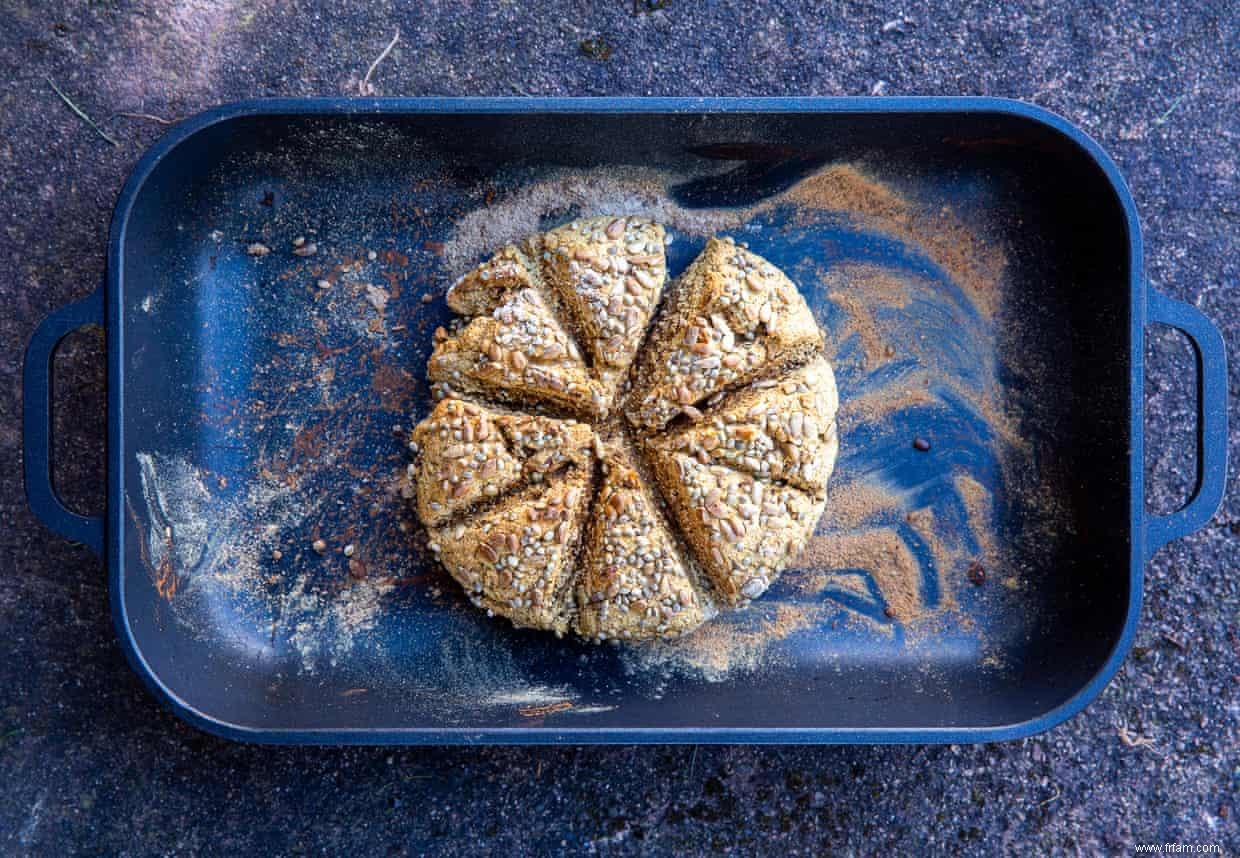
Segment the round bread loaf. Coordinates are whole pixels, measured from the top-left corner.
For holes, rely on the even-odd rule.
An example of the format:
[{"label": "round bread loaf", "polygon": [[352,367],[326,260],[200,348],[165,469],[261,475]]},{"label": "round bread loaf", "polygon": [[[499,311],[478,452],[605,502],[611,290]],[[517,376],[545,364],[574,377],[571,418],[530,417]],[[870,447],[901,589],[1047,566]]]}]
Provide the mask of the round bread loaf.
[{"label": "round bread loaf", "polygon": [[685,272],[668,286],[664,229],[636,216],[580,219],[501,251],[453,284],[446,301],[459,316],[448,330],[437,330],[428,372],[438,404],[411,434],[416,507],[434,553],[475,604],[520,626],[579,634],[591,640],[673,638],[693,630],[724,608],[737,608],[760,596],[802,549],[826,506],[826,486],[837,456],[837,390],[820,331],[800,292],[780,269],[729,239],[712,239]]}]

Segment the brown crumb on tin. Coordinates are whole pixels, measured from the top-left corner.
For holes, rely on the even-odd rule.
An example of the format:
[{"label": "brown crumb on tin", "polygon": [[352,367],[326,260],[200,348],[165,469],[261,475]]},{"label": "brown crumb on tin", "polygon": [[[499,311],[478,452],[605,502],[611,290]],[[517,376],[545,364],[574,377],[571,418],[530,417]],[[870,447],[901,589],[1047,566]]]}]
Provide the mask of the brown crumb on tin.
[{"label": "brown crumb on tin", "polygon": [[979,561],[972,561],[967,570],[967,576],[969,581],[976,586],[981,586],[986,582],[987,576],[984,566]]},{"label": "brown crumb on tin", "polygon": [[553,703],[522,707],[518,709],[520,715],[527,718],[538,718],[559,712],[565,711],[573,708],[574,704],[570,701],[565,700]]}]

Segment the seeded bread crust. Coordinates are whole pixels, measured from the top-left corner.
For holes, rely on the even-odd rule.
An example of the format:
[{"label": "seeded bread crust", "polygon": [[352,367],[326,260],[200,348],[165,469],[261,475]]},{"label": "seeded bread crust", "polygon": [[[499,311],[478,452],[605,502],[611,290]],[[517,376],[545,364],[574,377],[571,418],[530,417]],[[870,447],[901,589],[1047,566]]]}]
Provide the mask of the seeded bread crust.
[{"label": "seeded bread crust", "polygon": [[509,618],[515,626],[549,630],[561,634],[568,629],[572,613],[571,587],[580,537],[593,482],[592,472],[575,467],[543,485],[537,485],[508,497],[464,523],[430,530],[430,547],[477,607]]},{"label": "seeded bread crust", "polygon": [[656,454],[652,458],[656,479],[686,537],[722,603],[736,608],[763,594],[780,573],[802,550],[823,512],[826,502],[790,486],[767,482],[720,465],[706,465],[682,453]]},{"label": "seeded bread crust", "polygon": [[801,362],[824,349],[822,335],[802,296],[787,276],[761,257],[727,240],[712,239],[676,285],[672,305],[660,318],[646,347],[627,414],[633,425],[649,430],[661,428],[681,412],[691,414],[713,395],[788,365]]},{"label": "seeded bread crust", "polygon": [[470,312],[481,311],[455,335],[437,331],[435,347],[428,366],[429,379],[457,391],[487,395],[509,402],[543,404],[593,418],[602,417],[607,407],[601,384],[591,375],[572,336],[557,319],[551,301],[545,297],[529,258],[515,246],[503,249],[501,262],[489,262],[460,280],[449,292],[448,305]]},{"label": "seeded bread crust", "polygon": [[759,478],[787,482],[817,497],[824,497],[838,451],[836,418],[838,394],[831,366],[819,355],[804,366],[777,380],[762,380],[725,399],[702,416],[657,443],[664,450],[685,452],[705,464],[723,464]]},{"label": "seeded bread crust", "polygon": [[575,632],[592,640],[674,638],[697,628],[714,609],[695,588],[673,534],[625,448],[610,444],[603,465],[604,476],[587,531],[581,574],[575,591],[578,608]]},{"label": "seeded bread crust", "polygon": [[614,394],[635,356],[659,301],[666,281],[665,234],[661,225],[637,218],[597,217],[574,221],[544,234],[542,259],[547,281],[574,317],[583,341],[609,398]]},{"label": "seeded bread crust", "polygon": [[498,496],[522,481],[521,463],[512,455],[491,411],[457,399],[444,399],[411,434],[411,442],[417,450],[420,461],[415,480],[418,516],[429,527],[436,527],[485,499]]},{"label": "seeded bread crust", "polygon": [[724,606],[739,607],[762,594],[804,546],[826,504],[826,487],[838,450],[835,416],[839,398],[820,332],[795,285],[769,262],[728,240],[712,240],[661,302],[666,278],[663,228],[638,217],[583,218],[503,250],[453,284],[446,300],[465,319],[437,333],[428,373],[440,402],[412,434],[417,514],[428,528],[430,548],[477,605],[525,627],[574,632],[592,641],[670,639],[689,633]]}]

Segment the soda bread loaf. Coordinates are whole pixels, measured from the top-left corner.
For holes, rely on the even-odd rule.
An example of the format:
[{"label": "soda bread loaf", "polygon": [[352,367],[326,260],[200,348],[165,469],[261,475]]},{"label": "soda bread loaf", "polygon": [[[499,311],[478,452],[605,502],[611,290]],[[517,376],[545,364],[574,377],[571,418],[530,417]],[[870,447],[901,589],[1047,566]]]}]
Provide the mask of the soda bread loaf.
[{"label": "soda bread loaf", "polygon": [[680,278],[668,286],[664,227],[643,218],[609,216],[577,220],[499,252],[451,286],[446,301],[459,316],[449,330],[437,330],[428,372],[438,403],[411,435],[416,512],[428,531],[430,549],[478,606],[524,627],[576,633],[592,641],[670,639],[692,631],[723,608],[737,608],[760,596],[799,553],[826,507],[826,486],[837,455],[838,392],[815,320],[795,285],[773,264],[728,239],[712,239]]}]

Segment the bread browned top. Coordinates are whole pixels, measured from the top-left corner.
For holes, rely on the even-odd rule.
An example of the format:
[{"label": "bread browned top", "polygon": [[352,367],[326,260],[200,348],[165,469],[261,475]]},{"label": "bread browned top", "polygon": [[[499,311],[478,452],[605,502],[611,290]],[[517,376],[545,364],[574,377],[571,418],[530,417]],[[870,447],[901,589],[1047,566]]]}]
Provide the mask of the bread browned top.
[{"label": "bread browned top", "polygon": [[643,218],[608,216],[576,220],[501,251],[452,285],[447,304],[462,317],[437,335],[427,371],[440,402],[414,430],[416,509],[428,531],[430,548],[476,604],[521,626],[577,633],[591,640],[672,638],[694,630],[723,607],[739,607],[760,596],[800,552],[826,506],[826,487],[838,450],[835,416],[839,397],[819,329],[796,286],[773,264],[729,239],[712,239],[680,278],[668,287],[664,228]]}]

